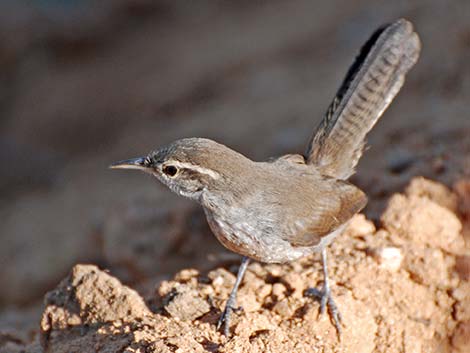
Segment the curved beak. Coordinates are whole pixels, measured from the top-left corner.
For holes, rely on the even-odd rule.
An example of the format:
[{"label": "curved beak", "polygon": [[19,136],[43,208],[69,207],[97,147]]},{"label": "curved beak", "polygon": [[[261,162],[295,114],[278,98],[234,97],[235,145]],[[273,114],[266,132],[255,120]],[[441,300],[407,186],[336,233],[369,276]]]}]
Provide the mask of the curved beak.
[{"label": "curved beak", "polygon": [[141,157],[139,158],[135,158],[116,162],[110,165],[109,168],[114,169],[135,169],[145,171],[149,169],[149,167],[146,161],[146,158]]}]

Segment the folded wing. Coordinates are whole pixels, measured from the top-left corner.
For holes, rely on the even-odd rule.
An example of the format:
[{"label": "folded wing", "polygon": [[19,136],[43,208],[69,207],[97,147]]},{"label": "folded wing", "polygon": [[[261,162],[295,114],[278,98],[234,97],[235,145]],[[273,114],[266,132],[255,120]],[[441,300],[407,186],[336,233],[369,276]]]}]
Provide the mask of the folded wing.
[{"label": "folded wing", "polygon": [[363,209],[367,202],[367,197],[361,190],[345,181],[340,180],[336,180],[334,187],[339,192],[337,197],[325,198],[321,206],[317,207],[313,213],[302,219],[292,218],[288,229],[292,230],[291,233],[285,234],[285,240],[288,240],[293,246],[306,247],[319,245],[323,237],[326,237],[348,221],[357,213]]}]

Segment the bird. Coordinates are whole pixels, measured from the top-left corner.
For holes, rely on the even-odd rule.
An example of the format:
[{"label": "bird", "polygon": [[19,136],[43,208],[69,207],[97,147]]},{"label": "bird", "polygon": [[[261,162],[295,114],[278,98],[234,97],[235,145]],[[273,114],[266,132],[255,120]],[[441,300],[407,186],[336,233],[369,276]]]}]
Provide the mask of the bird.
[{"label": "bird", "polygon": [[144,156],[116,162],[109,167],[115,169],[136,169],[152,175],[175,193],[198,202],[202,207],[211,230],[224,247],[243,256],[235,283],[217,324],[217,329],[223,328],[223,334],[229,338],[232,313],[235,309],[237,292],[249,263],[254,260],[266,263],[287,263],[315,253],[321,254],[324,281],[321,289],[312,288],[306,293],[315,296],[320,302],[320,314],[327,312],[341,340],[341,315],[331,293],[327,261],[327,247],[346,227],[353,216],[361,211],[367,204],[367,194],[348,181],[365,149],[366,136],[401,89],[406,75],[418,60],[421,47],[420,40],[411,23],[405,19],[399,19],[377,29],[362,47],[327,110],[308,143],[304,154],[289,154],[259,162],[254,161],[224,145],[209,139],[194,137],[181,139],[153,151]]}]

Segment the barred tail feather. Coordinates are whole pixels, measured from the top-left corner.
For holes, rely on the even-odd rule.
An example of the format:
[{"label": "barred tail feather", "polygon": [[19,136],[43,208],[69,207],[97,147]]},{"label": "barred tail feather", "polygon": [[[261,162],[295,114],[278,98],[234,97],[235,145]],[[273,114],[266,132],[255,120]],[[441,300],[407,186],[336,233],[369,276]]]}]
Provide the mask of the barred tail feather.
[{"label": "barred tail feather", "polygon": [[364,45],[355,61],[349,70],[336,96],[327,111],[325,116],[312,137],[307,149],[306,156],[307,163],[317,166],[322,174],[334,177],[338,179],[346,179],[353,174],[364,149],[366,135],[372,128],[395,97],[403,85],[406,74],[418,59],[421,47],[418,35],[414,32],[412,24],[403,18],[393,23],[378,29]]}]

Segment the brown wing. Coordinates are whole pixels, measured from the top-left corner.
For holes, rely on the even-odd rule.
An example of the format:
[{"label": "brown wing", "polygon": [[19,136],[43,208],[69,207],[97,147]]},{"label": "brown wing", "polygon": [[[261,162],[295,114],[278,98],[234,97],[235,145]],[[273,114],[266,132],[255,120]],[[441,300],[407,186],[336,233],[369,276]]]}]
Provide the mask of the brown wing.
[{"label": "brown wing", "polygon": [[327,200],[321,207],[315,210],[315,214],[308,218],[299,220],[294,220],[292,226],[293,233],[288,235],[286,239],[294,246],[305,247],[318,245],[323,237],[325,237],[352,218],[353,216],[364,208],[367,202],[367,197],[360,189],[344,181],[338,180],[335,184],[335,188],[339,188],[340,196],[336,199]]},{"label": "brown wing", "polygon": [[412,24],[403,18],[393,23],[377,30],[366,43],[348,72],[335,98],[329,107],[325,116],[313,136],[308,146],[306,154],[307,163],[317,166],[323,175],[327,175],[340,179],[346,179],[353,174],[356,165],[363,152],[365,136],[372,128],[399,91],[403,84],[405,75],[417,61],[420,50],[420,43],[418,35],[413,31]]},{"label": "brown wing", "polygon": [[287,162],[296,164],[305,165],[306,163],[304,156],[303,156],[299,154],[287,154],[282,156],[281,156],[274,159],[272,162],[281,161],[285,161]]}]

